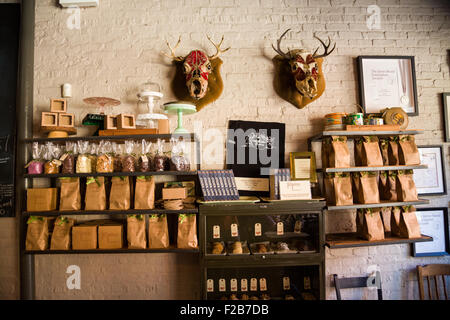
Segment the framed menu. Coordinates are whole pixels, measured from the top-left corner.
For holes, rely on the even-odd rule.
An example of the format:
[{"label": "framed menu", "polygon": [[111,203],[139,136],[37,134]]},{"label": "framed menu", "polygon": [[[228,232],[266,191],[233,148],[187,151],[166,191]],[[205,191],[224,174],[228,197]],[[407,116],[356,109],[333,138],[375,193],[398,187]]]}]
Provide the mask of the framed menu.
[{"label": "framed menu", "polygon": [[444,207],[442,208],[432,208],[416,209],[416,214],[422,234],[433,237],[433,241],[416,243],[413,244],[413,256],[417,257],[426,256],[441,256],[450,254],[449,235],[449,226],[448,209]]},{"label": "framed menu", "polygon": [[419,195],[447,195],[445,168],[442,146],[437,145],[435,146],[418,146],[418,148],[420,155],[421,164],[425,165],[429,168],[423,169],[415,169],[413,177],[416,188]]},{"label": "framed menu", "polygon": [[366,114],[381,113],[381,110],[394,107],[400,107],[410,116],[418,116],[418,106],[414,56],[360,56],[357,58],[359,73],[360,99],[360,103]]}]

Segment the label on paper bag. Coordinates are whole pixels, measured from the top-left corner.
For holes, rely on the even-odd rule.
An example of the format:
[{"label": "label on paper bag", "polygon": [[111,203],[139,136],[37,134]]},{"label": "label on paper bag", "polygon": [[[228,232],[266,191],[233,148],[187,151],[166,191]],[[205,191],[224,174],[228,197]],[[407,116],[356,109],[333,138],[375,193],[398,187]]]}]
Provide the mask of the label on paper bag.
[{"label": "label on paper bag", "polygon": [[219,279],[219,291],[222,292],[226,291],[226,284],[225,279]]},{"label": "label on paper bag", "polygon": [[238,286],[237,279],[234,278],[230,280],[230,290],[234,292],[238,290]]},{"label": "label on paper bag", "polygon": [[251,278],[250,283],[250,291],[257,291],[257,279],[255,278]]},{"label": "label on paper bag", "polygon": [[247,292],[248,290],[248,283],[247,279],[241,279],[241,291],[243,292]]},{"label": "label on paper bag", "polygon": [[236,224],[231,224],[231,236],[233,237],[237,237],[238,235],[238,225]]},{"label": "label on paper bag", "polygon": [[277,225],[277,235],[283,235],[284,233],[284,226],[282,222],[278,222]]},{"label": "label on paper bag", "polygon": [[213,238],[216,239],[220,238],[220,226],[218,225],[214,225],[213,228]]},{"label": "label on paper bag", "polygon": [[304,289],[306,290],[311,289],[311,286],[310,277],[306,276],[305,278],[304,276]]},{"label": "label on paper bag", "polygon": [[212,279],[207,279],[207,292],[213,292],[214,290],[214,280]]},{"label": "label on paper bag", "polygon": [[256,223],[255,226],[255,236],[261,236],[262,234],[261,228],[261,224],[260,223]]},{"label": "label on paper bag", "polygon": [[259,282],[260,282],[260,291],[267,291],[267,287],[266,280],[265,278],[261,278]]},{"label": "label on paper bag", "polygon": [[289,277],[283,277],[283,289],[286,290],[290,290],[290,281]]}]

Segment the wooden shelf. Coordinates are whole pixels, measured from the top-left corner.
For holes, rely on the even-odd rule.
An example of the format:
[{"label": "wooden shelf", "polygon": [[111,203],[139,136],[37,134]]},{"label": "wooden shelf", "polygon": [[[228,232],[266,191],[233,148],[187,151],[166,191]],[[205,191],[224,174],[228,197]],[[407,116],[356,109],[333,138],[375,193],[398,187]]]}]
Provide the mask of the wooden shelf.
[{"label": "wooden shelf", "polygon": [[130,249],[126,248],[120,249],[102,249],[80,250],[55,250],[33,251],[25,251],[24,254],[118,254],[141,253],[182,253],[199,254],[199,248],[193,249],[182,249],[172,246],[165,249]]},{"label": "wooden shelf", "polygon": [[[369,167],[360,167],[338,168],[325,168],[325,172],[327,173],[348,172],[374,171],[389,171],[404,170],[425,169],[429,167],[426,165],[400,165],[398,166],[391,166]],[[324,169],[318,169],[318,171],[323,171]]]},{"label": "wooden shelf", "polygon": [[398,244],[408,243],[421,242],[433,241],[433,238],[428,236],[424,235],[420,238],[414,238],[410,239],[406,238],[393,237],[390,233],[386,233],[384,240],[379,240],[373,241],[363,240],[358,237],[357,233],[338,233],[336,234],[330,234],[326,235],[326,244],[330,249],[345,248],[385,245]]},{"label": "wooden shelf", "polygon": [[130,209],[128,210],[100,210],[96,211],[88,210],[66,211],[45,211],[33,212],[27,211],[23,212],[23,215],[30,216],[57,216],[80,215],[120,215],[143,214],[147,215],[156,214],[194,214],[198,213],[198,208],[194,209],[171,210],[161,209],[139,210]]},{"label": "wooden shelf", "polygon": [[327,206],[326,209],[330,211],[337,210],[345,210],[356,209],[369,208],[373,208],[401,206],[417,205],[428,204],[430,200],[424,199],[419,199],[418,201],[400,202],[386,202],[384,201],[380,203],[370,204],[358,204],[342,206]]},{"label": "wooden shelf", "polygon": [[65,174],[61,173],[55,174],[24,174],[24,178],[48,178],[69,177],[92,177],[103,176],[107,177],[122,176],[143,176],[166,175],[181,175],[185,176],[192,175],[197,175],[197,171],[153,171],[149,172],[124,172],[102,173],[83,173]]},{"label": "wooden shelf", "polygon": [[338,130],[334,131],[324,131],[319,134],[307,139],[311,142],[320,140],[325,137],[334,136],[346,136],[350,138],[362,136],[381,136],[404,135],[414,135],[423,133],[423,131],[415,130],[393,131],[355,131]]},{"label": "wooden shelf", "polygon": [[168,142],[172,137],[177,138],[182,137],[191,142],[198,141],[197,136],[193,133],[188,133],[184,134],[156,134],[134,135],[130,135],[108,136],[99,136],[77,137],[55,138],[32,138],[23,140],[24,143],[42,142],[54,142],[79,141],[89,141],[112,140],[125,140],[129,139],[136,140],[144,139],[151,140],[164,139]]}]

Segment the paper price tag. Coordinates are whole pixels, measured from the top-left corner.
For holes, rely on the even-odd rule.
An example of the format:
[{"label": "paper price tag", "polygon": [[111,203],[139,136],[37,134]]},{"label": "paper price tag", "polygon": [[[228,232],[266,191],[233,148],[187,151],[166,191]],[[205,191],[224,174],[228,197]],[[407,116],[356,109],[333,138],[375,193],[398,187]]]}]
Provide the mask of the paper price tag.
[{"label": "paper price tag", "polygon": [[260,284],[260,291],[267,291],[267,287],[266,280],[265,278],[262,278],[259,280]]},{"label": "paper price tag", "polygon": [[286,290],[290,290],[290,281],[289,277],[283,277],[283,289]]},{"label": "paper price tag", "polygon": [[145,155],[143,155],[141,156],[142,162],[147,163],[148,161],[148,157]]},{"label": "paper price tag", "polygon": [[236,224],[231,224],[231,236],[233,237],[237,237],[238,235],[238,225]]},{"label": "paper price tag", "polygon": [[255,226],[255,236],[261,236],[262,234],[261,225],[260,223],[256,223]]},{"label": "paper price tag", "polygon": [[299,220],[298,219],[295,223],[294,230],[295,233],[299,233],[301,232],[302,222]]},{"label": "paper price tag", "polygon": [[208,279],[207,282],[207,292],[214,292],[214,280],[212,279]]},{"label": "paper price tag", "polygon": [[243,292],[247,292],[248,290],[248,283],[247,279],[241,279],[241,291]]},{"label": "paper price tag", "polygon": [[234,278],[230,280],[230,289],[232,292],[236,292],[238,289],[238,284],[237,279],[234,279]]},{"label": "paper price tag", "polygon": [[60,158],[60,159],[58,160],[63,161],[67,158],[68,154],[66,153],[64,153]]},{"label": "paper price tag", "polygon": [[219,279],[219,291],[222,292],[226,291],[226,284],[225,279]]},{"label": "paper price tag", "polygon": [[216,239],[220,238],[220,226],[218,225],[214,225],[213,228],[213,238]]},{"label": "paper price tag", "polygon": [[304,289],[306,290],[311,289],[311,284],[310,277],[306,276],[305,278],[304,276]]},{"label": "paper price tag", "polygon": [[284,226],[282,222],[278,222],[277,225],[277,235],[283,235],[284,233]]},{"label": "paper price tag", "polygon": [[255,278],[251,278],[250,283],[250,291],[257,291],[257,279]]}]

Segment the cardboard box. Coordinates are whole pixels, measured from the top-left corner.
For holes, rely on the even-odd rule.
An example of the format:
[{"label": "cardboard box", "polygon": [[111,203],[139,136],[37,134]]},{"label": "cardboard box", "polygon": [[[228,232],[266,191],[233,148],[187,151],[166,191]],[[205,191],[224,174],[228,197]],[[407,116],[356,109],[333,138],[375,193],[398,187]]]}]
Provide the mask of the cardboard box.
[{"label": "cardboard box", "polygon": [[105,130],[113,130],[117,129],[117,116],[110,115],[106,115],[104,119],[104,126]]},{"label": "cardboard box", "polygon": [[54,127],[58,126],[58,113],[50,112],[42,112],[41,119],[41,126],[46,127],[50,127],[50,126]]},{"label": "cardboard box", "polygon": [[74,114],[64,113],[59,113],[58,116],[58,126],[63,127],[74,127]]},{"label": "cardboard box", "polygon": [[162,197],[165,201],[166,200],[185,199],[187,196],[187,188],[184,187],[180,188],[176,187],[178,188],[163,188],[162,191]]},{"label": "cardboard box", "polygon": [[67,100],[65,99],[51,99],[50,104],[50,110],[51,112],[62,113],[66,113],[67,111]]},{"label": "cardboard box", "polygon": [[135,117],[134,115],[128,114],[119,114],[117,117],[117,129],[134,129],[136,128]]},{"label": "cardboard box", "polygon": [[170,134],[169,120],[167,119],[159,119],[158,122],[158,134]]},{"label": "cardboard box", "polygon": [[57,204],[57,188],[34,188],[27,190],[27,211],[33,212],[40,211],[52,211],[56,210]]},{"label": "cardboard box", "polygon": [[91,250],[97,248],[97,231],[98,225],[83,224],[72,227],[72,250]]},{"label": "cardboard box", "polygon": [[119,249],[123,248],[123,225],[118,223],[108,223],[104,225],[99,225],[98,230],[98,235],[99,249]]}]

